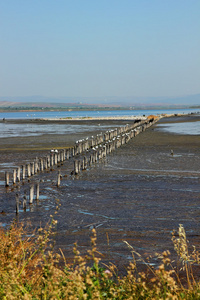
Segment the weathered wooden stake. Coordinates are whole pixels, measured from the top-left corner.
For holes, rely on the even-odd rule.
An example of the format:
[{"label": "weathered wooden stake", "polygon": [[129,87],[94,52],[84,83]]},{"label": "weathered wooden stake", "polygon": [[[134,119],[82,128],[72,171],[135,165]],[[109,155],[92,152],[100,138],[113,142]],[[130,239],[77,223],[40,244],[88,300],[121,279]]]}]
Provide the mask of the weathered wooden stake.
[{"label": "weathered wooden stake", "polygon": [[50,156],[48,154],[47,159],[47,168],[50,168]]},{"label": "weathered wooden stake", "polygon": [[30,192],[29,203],[32,204],[33,203],[34,189],[34,185],[31,185],[30,188]]},{"label": "weathered wooden stake", "polygon": [[79,159],[78,164],[78,172],[82,171],[81,170],[81,161]]},{"label": "weathered wooden stake", "polygon": [[68,148],[66,151],[66,159],[69,160],[69,158],[70,154],[69,156],[70,152]]},{"label": "weathered wooden stake", "polygon": [[89,158],[89,164],[91,167],[92,163],[92,153]]},{"label": "weathered wooden stake", "polygon": [[36,186],[36,200],[39,200],[39,183],[37,183]]},{"label": "weathered wooden stake", "polygon": [[87,168],[87,157],[85,155],[83,159],[83,164],[84,168],[82,169],[86,170]]},{"label": "weathered wooden stake", "polygon": [[55,159],[55,165],[57,165],[57,160],[58,156],[56,152],[54,157]]},{"label": "weathered wooden stake", "polygon": [[58,158],[57,159],[58,163],[60,163],[60,151],[58,154]]},{"label": "weathered wooden stake", "polygon": [[61,150],[60,155],[60,161],[63,162],[64,160],[64,154],[63,150]]},{"label": "weathered wooden stake", "polygon": [[40,170],[43,171],[44,169],[44,162],[43,158],[40,158]]},{"label": "weathered wooden stake", "polygon": [[22,165],[22,180],[24,180],[26,175],[26,166],[24,165]]},{"label": "weathered wooden stake", "polygon": [[63,160],[66,160],[66,149],[63,149]]},{"label": "weathered wooden stake", "polygon": [[82,170],[85,170],[85,162],[83,158],[82,163]]},{"label": "weathered wooden stake", "polygon": [[57,184],[58,188],[60,185],[60,180],[61,176],[60,171],[58,171]]},{"label": "weathered wooden stake", "polygon": [[74,163],[74,173],[76,176],[79,172],[79,165],[78,160],[75,160]]},{"label": "weathered wooden stake", "polygon": [[44,160],[44,169],[47,169],[48,167],[47,161],[47,157],[45,157]]},{"label": "weathered wooden stake", "polygon": [[35,175],[38,171],[38,164],[37,159],[34,163],[34,173]]},{"label": "weathered wooden stake", "polygon": [[9,172],[5,172],[5,186],[8,187],[9,185]]},{"label": "weathered wooden stake", "polygon": [[30,164],[27,164],[27,176],[30,177],[31,175],[31,168]]},{"label": "weathered wooden stake", "polygon": [[13,184],[17,183],[16,182],[16,169],[14,169],[13,172]]},{"label": "weathered wooden stake", "polygon": [[31,175],[34,175],[35,173],[35,163],[34,162],[29,164],[31,164]]},{"label": "weathered wooden stake", "polygon": [[97,162],[98,158],[98,154],[96,150],[95,152],[95,162]]},{"label": "weathered wooden stake", "polygon": [[75,147],[72,147],[71,152],[71,156],[74,157],[75,155]]},{"label": "weathered wooden stake", "polygon": [[51,154],[51,167],[53,167],[54,163],[54,154]]},{"label": "weathered wooden stake", "polygon": [[17,181],[20,182],[20,177],[21,173],[20,175],[21,171],[21,168],[19,166],[17,169]]}]

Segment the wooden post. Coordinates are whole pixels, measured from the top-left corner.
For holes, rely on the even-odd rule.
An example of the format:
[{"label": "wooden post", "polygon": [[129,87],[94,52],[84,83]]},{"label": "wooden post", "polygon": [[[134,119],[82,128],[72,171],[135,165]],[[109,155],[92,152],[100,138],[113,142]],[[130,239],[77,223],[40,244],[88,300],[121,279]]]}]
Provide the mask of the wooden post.
[{"label": "wooden post", "polygon": [[45,157],[44,160],[44,169],[46,170],[48,167],[47,157]]},{"label": "wooden post", "polygon": [[82,170],[85,170],[85,162],[83,157],[82,164]]},{"label": "wooden post", "polygon": [[79,167],[78,160],[75,160],[74,163],[74,173],[76,176],[79,172]]},{"label": "wooden post", "polygon": [[47,168],[50,168],[50,155],[48,155],[47,158]]},{"label": "wooden post", "polygon": [[66,152],[66,159],[69,160],[69,149],[67,149]]},{"label": "wooden post", "polygon": [[35,175],[38,171],[38,163],[37,159],[34,163],[34,173]]},{"label": "wooden post", "polygon": [[54,158],[55,161],[54,162],[56,166],[58,162],[58,155],[59,154],[55,153]]},{"label": "wooden post", "polygon": [[20,173],[21,170],[19,166],[17,169],[17,181],[20,182],[20,177],[21,173],[20,175],[21,171]]},{"label": "wooden post", "polygon": [[102,158],[102,151],[101,148],[98,152],[98,157],[100,161]]},{"label": "wooden post", "polygon": [[36,173],[40,171],[39,164],[39,160],[37,159],[35,163],[35,173]]},{"label": "wooden post", "polygon": [[88,150],[89,148],[89,142],[87,137],[86,140],[85,150]]},{"label": "wooden post", "polygon": [[92,155],[90,155],[89,160],[89,164],[91,167],[92,163]]},{"label": "wooden post", "polygon": [[22,180],[24,180],[26,175],[26,166],[24,165],[22,165]]},{"label": "wooden post", "polygon": [[92,135],[91,140],[91,147],[95,146],[94,145],[94,137]]},{"label": "wooden post", "polygon": [[75,155],[75,147],[72,147],[71,152],[71,156],[74,157]]},{"label": "wooden post", "polygon": [[78,172],[82,171],[81,170],[81,161],[79,159],[78,164]]},{"label": "wooden post", "polygon": [[93,152],[92,155],[92,162],[94,165],[95,161],[95,152]]},{"label": "wooden post", "polygon": [[87,157],[85,155],[83,159],[84,161],[84,170],[88,169],[87,168]]},{"label": "wooden post", "polygon": [[39,183],[37,183],[36,186],[36,200],[39,200]]},{"label": "wooden post", "polygon": [[19,212],[19,195],[20,194],[16,193],[16,214],[20,213]]},{"label": "wooden post", "polygon": [[106,145],[104,145],[103,148],[103,157],[106,157]]},{"label": "wooden post", "polygon": [[97,162],[98,158],[98,154],[96,150],[95,152],[95,162]]},{"label": "wooden post", "polygon": [[54,154],[52,152],[51,157],[51,167],[53,167],[54,163]]},{"label": "wooden post", "polygon": [[33,203],[34,189],[34,185],[31,185],[30,188],[30,192],[29,203],[32,204]]},{"label": "wooden post", "polygon": [[86,149],[86,142],[83,138],[82,143],[82,151],[83,153]]},{"label": "wooden post", "polygon": [[82,142],[83,141],[79,142],[79,153],[80,155],[83,151],[83,146]]},{"label": "wooden post", "polygon": [[35,162],[31,163],[31,175],[34,175],[35,173],[35,163],[33,163]]},{"label": "wooden post", "polygon": [[40,170],[43,171],[44,169],[44,162],[43,158],[40,158]]},{"label": "wooden post", "polygon": [[64,160],[64,155],[63,150],[61,150],[60,154],[60,158],[61,164]]},{"label": "wooden post", "polygon": [[66,158],[66,149],[63,149],[63,159],[65,162]]},{"label": "wooden post", "polygon": [[5,187],[8,187],[9,185],[9,172],[6,171],[5,174]]},{"label": "wooden post", "polygon": [[17,183],[16,182],[16,169],[14,169],[13,172],[13,184]]},{"label": "wooden post", "polygon": [[60,185],[60,177],[61,179],[60,169],[58,172],[57,183],[57,187],[61,186]]},{"label": "wooden post", "polygon": [[30,177],[31,175],[31,168],[30,164],[27,164],[27,176]]}]

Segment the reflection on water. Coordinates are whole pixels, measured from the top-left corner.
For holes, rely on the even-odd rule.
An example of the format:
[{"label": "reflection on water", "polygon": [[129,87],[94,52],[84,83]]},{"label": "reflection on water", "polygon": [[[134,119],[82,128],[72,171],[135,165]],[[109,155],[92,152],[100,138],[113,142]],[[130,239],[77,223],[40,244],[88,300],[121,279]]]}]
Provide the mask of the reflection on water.
[{"label": "reflection on water", "polygon": [[158,128],[159,128],[165,131],[178,134],[184,134],[195,135],[199,135],[200,133],[200,121],[196,121],[198,122],[185,122],[181,123],[163,124],[158,124]]}]

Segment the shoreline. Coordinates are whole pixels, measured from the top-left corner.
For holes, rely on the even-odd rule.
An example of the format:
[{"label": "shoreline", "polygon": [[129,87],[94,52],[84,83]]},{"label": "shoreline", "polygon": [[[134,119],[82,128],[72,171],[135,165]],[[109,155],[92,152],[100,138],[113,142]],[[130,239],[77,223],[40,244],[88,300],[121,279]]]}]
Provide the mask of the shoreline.
[{"label": "shoreline", "polygon": [[33,122],[46,122],[67,121],[71,122],[78,121],[127,121],[141,120],[144,121],[148,119],[150,117],[152,117],[159,120],[164,118],[179,117],[189,117],[200,116],[200,114],[198,113],[175,113],[171,114],[161,113],[163,114],[152,115],[154,114],[148,115],[137,116],[133,115],[129,116],[123,115],[125,116],[119,116],[99,117],[68,117],[40,118],[22,118],[20,119],[4,118],[0,120],[0,123],[14,122],[18,123],[23,122],[23,123],[28,122],[26,123]]}]

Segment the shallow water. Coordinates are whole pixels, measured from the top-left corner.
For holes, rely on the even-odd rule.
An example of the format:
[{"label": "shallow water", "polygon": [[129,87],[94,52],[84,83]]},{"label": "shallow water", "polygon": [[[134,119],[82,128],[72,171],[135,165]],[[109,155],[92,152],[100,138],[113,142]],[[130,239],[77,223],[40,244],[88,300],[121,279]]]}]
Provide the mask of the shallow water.
[{"label": "shallow water", "polygon": [[172,124],[160,124],[159,123],[158,128],[164,131],[166,131],[172,133],[179,134],[196,135],[200,135],[200,121],[196,121],[196,122],[184,122]]},{"label": "shallow water", "polygon": [[136,116],[141,116],[145,115],[147,116],[153,114],[155,115],[164,113],[167,114],[173,114],[184,113],[186,114],[191,113],[195,113],[199,110],[195,109],[190,108],[192,109],[166,109],[158,110],[160,109],[152,110],[117,110],[105,111],[107,110],[99,111],[63,111],[31,112],[0,112],[0,118],[11,119],[27,119],[48,118],[80,118],[95,117],[93,118],[103,117]]},{"label": "shallow water", "polygon": [[[0,138],[14,137],[18,137],[39,136],[45,134],[64,134],[85,133],[85,137],[87,137],[87,132],[91,131],[91,126],[82,124],[83,125],[71,124],[72,125],[66,124],[37,124],[31,123],[27,124],[7,123],[0,123]],[[102,131],[106,131],[108,128],[108,126],[99,124],[100,125],[93,125],[92,130],[97,130],[101,129]],[[117,124],[112,125],[116,127],[120,126],[118,124]]]}]

